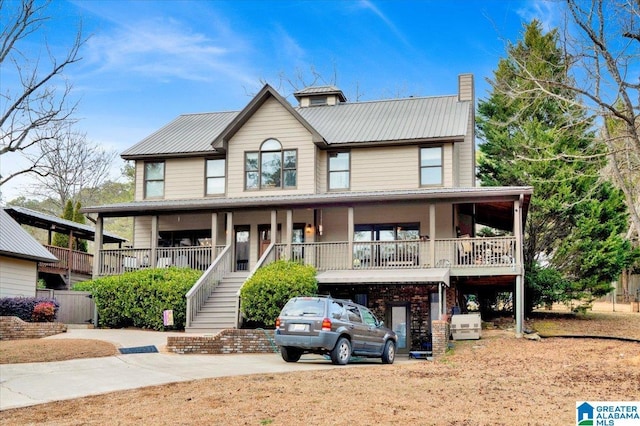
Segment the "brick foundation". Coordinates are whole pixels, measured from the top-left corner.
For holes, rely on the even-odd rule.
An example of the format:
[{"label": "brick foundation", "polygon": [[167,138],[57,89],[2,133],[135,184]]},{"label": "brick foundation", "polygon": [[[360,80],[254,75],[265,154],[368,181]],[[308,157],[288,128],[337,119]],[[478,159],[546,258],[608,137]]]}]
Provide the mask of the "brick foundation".
[{"label": "brick foundation", "polygon": [[[322,290],[329,292],[332,296],[357,301],[357,294],[366,294],[367,307],[371,309],[378,318],[383,320],[389,325],[391,307],[407,305],[410,312],[409,325],[411,340],[407,342],[410,350],[423,350],[419,345],[420,339],[435,333],[430,326],[431,309],[429,295],[438,291],[437,284],[401,285],[385,285],[375,284],[371,285],[361,284],[355,284],[350,286],[336,285],[325,285]],[[456,305],[456,288],[446,288],[446,300],[447,312],[450,312],[452,306]],[[448,338],[444,346],[445,351],[448,343]],[[447,319],[449,315],[445,315],[442,319]]]},{"label": "brick foundation", "polygon": [[68,331],[66,324],[55,322],[26,322],[14,316],[8,317],[3,315],[0,319],[0,340],[34,339],[50,336],[61,333]]},{"label": "brick foundation", "polygon": [[443,356],[446,352],[449,342],[450,330],[450,326],[448,322],[443,320],[436,320],[432,322],[432,353],[433,357]]},{"label": "brick foundation", "polygon": [[243,353],[272,353],[277,351],[277,348],[273,342],[274,330],[226,329],[215,335],[209,336],[190,335],[178,336],[168,336],[166,350],[180,354],[220,354]]}]

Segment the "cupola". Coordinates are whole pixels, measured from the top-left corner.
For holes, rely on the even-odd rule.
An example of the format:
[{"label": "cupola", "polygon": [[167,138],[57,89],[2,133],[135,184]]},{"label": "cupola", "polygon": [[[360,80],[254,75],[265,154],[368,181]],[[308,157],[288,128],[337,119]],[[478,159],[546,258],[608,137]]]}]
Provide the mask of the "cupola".
[{"label": "cupola", "polygon": [[294,95],[299,102],[299,107],[307,107],[320,106],[335,105],[341,102],[346,102],[346,98],[341,90],[334,86],[328,85],[330,86],[310,86],[294,93]]}]

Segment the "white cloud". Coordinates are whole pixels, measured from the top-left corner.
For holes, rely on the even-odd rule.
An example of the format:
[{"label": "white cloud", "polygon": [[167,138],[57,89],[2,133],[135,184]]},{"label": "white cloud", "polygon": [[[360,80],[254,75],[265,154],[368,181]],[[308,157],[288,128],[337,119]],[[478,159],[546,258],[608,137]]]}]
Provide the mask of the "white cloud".
[{"label": "white cloud", "polygon": [[244,83],[256,80],[244,70],[237,57],[243,49],[241,38],[231,34],[206,34],[194,31],[173,19],[168,19],[151,19],[147,21],[120,24],[110,33],[100,33],[90,38],[87,44],[86,60],[90,64],[98,65],[97,72],[110,73],[134,73],[144,77],[164,81],[176,78],[193,81],[212,81],[219,73]]},{"label": "white cloud", "polygon": [[526,22],[531,22],[534,18],[541,22],[542,26],[545,31],[549,31],[560,26],[562,20],[562,16],[564,12],[563,7],[560,2],[549,0],[535,0],[537,1],[527,2],[520,8],[516,9],[516,13]]},{"label": "white cloud", "polygon": [[403,43],[408,46],[410,45],[404,35],[390,19],[370,0],[361,0],[359,4],[363,8],[368,10],[372,12],[381,19],[393,34]]}]

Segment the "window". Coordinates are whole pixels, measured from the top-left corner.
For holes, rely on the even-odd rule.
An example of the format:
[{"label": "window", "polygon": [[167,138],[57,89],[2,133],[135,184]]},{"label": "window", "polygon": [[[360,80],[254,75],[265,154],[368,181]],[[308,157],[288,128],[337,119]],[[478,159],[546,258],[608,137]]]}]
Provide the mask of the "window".
[{"label": "window", "polygon": [[206,159],[206,195],[225,194],[225,159]]},{"label": "window", "polygon": [[362,317],[364,321],[364,323],[370,326],[377,326],[378,322],[374,315],[369,311],[363,309],[362,312]]},{"label": "window", "polygon": [[322,106],[327,105],[327,97],[325,96],[318,96],[314,97],[310,97],[310,105],[313,106]]},{"label": "window", "polygon": [[144,165],[144,198],[160,198],[164,196],[164,186],[165,164],[164,162],[146,162]]},{"label": "window", "polygon": [[423,186],[442,185],[443,181],[442,151],[442,147],[429,147],[420,149],[420,185]]},{"label": "window", "polygon": [[259,152],[249,152],[245,154],[245,189],[252,189],[296,188],[297,183],[297,150],[283,150],[280,142],[274,139],[267,139],[262,145]]},{"label": "window", "polygon": [[358,322],[358,323],[362,322],[362,319],[360,315],[360,312],[357,306],[351,305],[346,305],[346,308],[348,316],[348,320],[351,322]]},{"label": "window", "polygon": [[350,152],[329,152],[329,163],[328,167],[329,173],[329,190],[333,190],[350,189]]}]

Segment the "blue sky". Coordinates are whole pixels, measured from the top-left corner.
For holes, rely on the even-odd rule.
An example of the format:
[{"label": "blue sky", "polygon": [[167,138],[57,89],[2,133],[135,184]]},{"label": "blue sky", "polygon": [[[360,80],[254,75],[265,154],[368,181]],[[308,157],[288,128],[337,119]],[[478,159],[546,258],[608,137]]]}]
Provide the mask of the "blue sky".
[{"label": "blue sky", "polygon": [[[313,68],[323,77],[318,83],[336,83],[351,101],[398,97],[456,94],[457,74],[473,73],[476,80],[476,98],[486,98],[489,88],[486,81],[505,52],[505,43],[518,41],[524,24],[537,17],[547,28],[559,25],[561,4],[554,1],[495,0],[381,1],[372,0],[352,1],[203,1],[79,1],[53,0],[49,10],[50,18],[40,32],[30,36],[20,48],[29,57],[46,56],[44,36],[52,53],[61,55],[71,44],[80,24],[87,41],[81,51],[82,60],[67,70],[65,76],[73,85],[72,99],[79,101],[77,128],[87,133],[88,139],[120,153],[180,114],[241,109],[266,81],[288,96],[294,90],[281,76],[294,80],[301,73],[305,84],[311,82]],[[20,178],[2,187],[2,199],[7,201],[28,191],[29,179]],[[0,70],[1,91],[17,90],[16,82],[8,70]],[[0,170],[4,174],[20,163],[4,154]],[[118,160],[114,172],[122,165]]]}]

